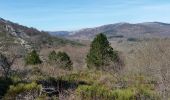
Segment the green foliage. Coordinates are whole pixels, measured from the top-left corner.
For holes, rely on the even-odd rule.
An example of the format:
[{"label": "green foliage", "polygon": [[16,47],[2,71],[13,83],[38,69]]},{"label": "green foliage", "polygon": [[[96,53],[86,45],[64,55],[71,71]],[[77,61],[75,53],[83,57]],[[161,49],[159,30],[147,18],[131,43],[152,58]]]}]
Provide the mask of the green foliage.
[{"label": "green foliage", "polygon": [[[20,95],[18,94],[27,93],[25,92],[31,93],[35,93],[35,91],[38,95],[39,94],[41,87],[41,85],[36,84],[38,83],[33,82],[32,83],[26,84],[22,83],[18,84],[15,86],[14,85],[10,86],[10,87],[6,94],[4,98],[6,99],[4,100],[13,99],[14,99],[18,96]],[[32,95],[34,94],[29,94]]]},{"label": "green foliage", "polygon": [[[156,93],[154,83],[151,83],[152,79],[151,81],[150,78],[142,76],[143,75],[129,76],[132,78],[126,77],[118,77],[121,79],[116,80],[113,75],[112,77],[108,74],[104,72],[104,73],[97,71],[96,71],[92,73],[88,72],[89,73],[79,73],[77,74],[69,75],[69,77],[65,78],[66,80],[83,81],[88,84],[84,85],[79,85],[77,89],[76,90],[76,95],[77,95],[79,99],[84,100],[160,100],[159,95]],[[104,83],[104,84],[102,84],[103,82],[101,81],[105,76]],[[105,82],[106,80],[106,84]],[[109,84],[110,82],[110,86]]]},{"label": "green foliage", "polygon": [[48,57],[50,61],[54,61],[58,59],[56,59],[57,57],[57,53],[55,51],[51,51]]},{"label": "green foliage", "polygon": [[58,52],[57,55],[57,61],[59,65],[60,68],[71,70],[72,69],[72,65],[73,65],[71,60],[67,53],[63,52]]},{"label": "green foliage", "polygon": [[94,84],[94,86],[82,85],[83,86],[79,86],[76,91],[77,95],[80,96],[81,100],[109,100],[109,97],[111,100],[112,97],[110,95],[110,90],[104,87],[99,86],[95,86]]},{"label": "green foliage", "polygon": [[94,67],[96,69],[102,69],[102,67],[107,66],[109,66],[111,62],[112,62],[116,61],[118,57],[118,53],[115,51],[113,49],[110,45],[108,39],[107,41],[107,37],[103,34],[102,33],[98,35],[97,35],[95,39],[92,41],[90,51],[88,54],[86,59],[87,65],[89,68],[93,68]]},{"label": "green foliage", "polygon": [[117,89],[111,92],[111,93],[113,97],[117,100],[135,100],[135,91],[132,89]]},{"label": "green foliage", "polygon": [[57,63],[57,66],[63,69],[71,70],[72,69],[72,65],[73,65],[71,60],[67,53],[63,52],[60,52],[56,53],[55,51],[52,51],[49,55],[49,59],[50,61],[55,63],[56,65]]},{"label": "green foliage", "polygon": [[76,89],[76,91],[77,95],[83,100],[97,100],[95,99],[100,100],[155,100],[159,99],[155,92],[154,91],[147,88],[143,89],[143,91],[142,91],[139,89],[135,87],[128,88],[122,89],[117,89],[113,90],[105,87],[104,86],[96,85],[88,86],[90,85],[82,85],[80,86]]},{"label": "green foliage", "polygon": [[26,64],[28,65],[32,65],[41,64],[42,62],[39,57],[39,56],[35,50],[33,50],[30,54],[29,52],[25,59]]},{"label": "green foliage", "polygon": [[105,84],[101,82],[101,79],[103,76],[107,79],[109,80],[103,80],[106,82],[114,84],[112,83],[114,83],[116,79],[114,77],[107,73],[99,71],[94,71],[96,72],[92,71],[87,71],[83,72],[73,73],[71,74],[62,76],[61,79],[63,80],[70,81],[74,82],[72,81],[79,82],[83,82],[89,84]]}]

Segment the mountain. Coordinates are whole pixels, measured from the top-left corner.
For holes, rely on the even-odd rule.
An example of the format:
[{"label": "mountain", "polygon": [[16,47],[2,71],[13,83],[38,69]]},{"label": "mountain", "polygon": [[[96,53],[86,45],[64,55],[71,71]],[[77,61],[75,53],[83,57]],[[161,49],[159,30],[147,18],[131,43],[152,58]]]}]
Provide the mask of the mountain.
[{"label": "mountain", "polygon": [[94,38],[96,34],[101,33],[103,33],[107,35],[108,37],[113,38],[121,38],[126,37],[124,38],[137,37],[154,37],[158,36],[161,37],[165,37],[170,36],[170,24],[163,23],[159,22],[147,22],[143,23],[132,24],[128,23],[120,23],[105,25],[93,28],[88,28],[80,30],[74,32],[74,34],[70,35],[69,34],[69,38],[78,39],[90,39]]},{"label": "mountain", "polygon": [[69,36],[71,32],[67,31],[56,31],[54,32],[50,32],[48,33],[55,36],[59,36],[64,37]]},{"label": "mountain", "polygon": [[24,50],[38,49],[44,47],[58,46],[66,44],[75,44],[72,41],[57,37],[58,36],[52,36],[48,33],[46,32],[40,31],[34,28],[30,28],[22,25],[17,24],[7,20],[0,18],[0,51],[6,51],[12,48],[13,49],[17,47],[22,48],[24,52]]}]

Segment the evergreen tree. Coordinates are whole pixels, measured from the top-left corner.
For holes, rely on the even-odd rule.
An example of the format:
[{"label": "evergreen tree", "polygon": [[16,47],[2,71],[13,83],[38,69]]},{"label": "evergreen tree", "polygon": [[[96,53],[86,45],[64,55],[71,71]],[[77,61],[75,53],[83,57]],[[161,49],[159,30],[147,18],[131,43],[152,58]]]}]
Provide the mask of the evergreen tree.
[{"label": "evergreen tree", "polygon": [[72,65],[73,65],[71,60],[67,53],[63,52],[59,52],[57,53],[54,51],[53,51],[49,54],[49,58],[50,62],[57,64],[57,66],[63,69],[71,70],[72,69]]},{"label": "evergreen tree", "polygon": [[48,57],[50,61],[52,61],[56,60],[57,56],[56,58],[57,54],[53,49],[52,53],[51,51]]},{"label": "evergreen tree", "polygon": [[31,51],[33,52],[28,53],[28,54],[25,59],[27,65],[32,65],[41,64],[42,62],[39,57],[39,56],[35,50]]},{"label": "evergreen tree", "polygon": [[117,61],[116,60],[118,56],[117,52],[113,50],[113,49],[110,45],[109,41],[108,41],[106,36],[105,35],[101,33],[102,34],[98,34],[94,40],[92,41],[90,50],[88,54],[87,55],[86,61],[87,63],[87,67],[90,68],[101,69],[105,69],[102,67],[106,66],[108,66],[112,63],[111,62]]},{"label": "evergreen tree", "polygon": [[57,55],[57,61],[59,65],[61,68],[71,70],[72,68],[72,60],[71,62],[69,55],[68,57],[67,53],[63,52],[58,52]]}]

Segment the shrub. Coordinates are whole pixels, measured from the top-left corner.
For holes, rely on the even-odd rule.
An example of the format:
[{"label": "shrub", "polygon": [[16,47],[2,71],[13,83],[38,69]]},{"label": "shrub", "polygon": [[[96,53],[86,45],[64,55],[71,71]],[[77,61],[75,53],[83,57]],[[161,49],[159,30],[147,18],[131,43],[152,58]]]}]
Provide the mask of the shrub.
[{"label": "shrub", "polygon": [[19,100],[17,99],[21,100],[25,99],[29,100],[33,100],[34,99],[40,95],[41,85],[36,84],[38,83],[33,82],[28,84],[21,83],[15,86],[14,85],[10,86],[10,89],[9,89],[4,97],[5,100]]},{"label": "shrub", "polygon": [[88,54],[86,60],[88,69],[89,68],[102,69],[106,69],[102,67],[109,66],[111,65],[111,62],[115,62],[118,58],[118,53],[115,51],[113,49],[110,45],[108,39],[107,41],[107,37],[103,34],[102,33],[98,35],[97,35],[95,39],[92,41],[90,50]]},{"label": "shrub", "polygon": [[57,57],[56,58],[57,54],[55,51],[54,51],[50,52],[50,53],[48,57],[50,61],[58,60],[56,59]]},{"label": "shrub", "polygon": [[42,62],[39,57],[39,56],[35,50],[31,51],[33,52],[28,53],[28,54],[25,59],[26,64],[28,65],[32,65],[41,64]]},{"label": "shrub", "polygon": [[49,58],[50,62],[53,62],[57,64],[57,66],[58,66],[63,69],[66,69],[71,70],[72,69],[72,65],[73,65],[71,60],[67,53],[63,52],[59,52],[57,53],[54,51],[53,51],[49,54]]},{"label": "shrub", "polygon": [[150,88],[146,88],[142,90],[138,88],[134,87],[131,87],[123,89],[114,89],[116,90],[109,89],[103,86],[97,85],[91,85],[93,86],[86,85],[83,85],[79,86],[76,90],[76,92],[78,96],[81,100],[159,100],[159,98],[155,93],[154,91],[149,89]]},{"label": "shrub", "polygon": [[81,100],[109,100],[113,97],[110,96],[110,90],[107,89],[107,88],[99,86],[95,86],[94,84],[94,86],[82,85],[83,86],[79,86],[76,90],[77,95],[79,96]]}]

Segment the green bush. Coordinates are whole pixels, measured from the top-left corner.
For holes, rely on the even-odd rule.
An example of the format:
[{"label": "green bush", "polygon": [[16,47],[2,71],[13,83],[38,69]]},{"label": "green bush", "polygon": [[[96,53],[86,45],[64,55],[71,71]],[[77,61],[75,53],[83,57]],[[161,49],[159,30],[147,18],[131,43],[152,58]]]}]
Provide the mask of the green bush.
[{"label": "green bush", "polygon": [[91,100],[97,100],[95,99],[100,100],[136,100],[134,99],[135,95],[135,92],[131,89],[120,89],[112,90],[107,88],[103,86],[93,85],[92,86],[82,85],[81,87],[80,85],[76,91],[77,95],[80,96],[81,99],[86,100],[86,99]]},{"label": "green bush", "polygon": [[28,54],[25,59],[26,64],[28,65],[32,65],[41,64],[42,62],[39,57],[39,56],[35,50],[31,51],[33,52],[28,53]]},{"label": "green bush", "polygon": [[93,85],[95,86],[81,85],[83,86],[79,86],[76,90],[77,95],[78,95],[81,100],[109,100],[109,97],[111,100],[112,96],[111,98],[110,94],[111,93],[109,89],[105,88],[106,87],[99,86]]},{"label": "green bush", "polygon": [[38,97],[40,93],[41,87],[41,85],[36,84],[38,83],[33,82],[32,83],[26,84],[22,83],[18,84],[15,86],[14,85],[10,86],[10,87],[5,96],[4,97],[5,100],[9,100],[10,98],[10,100],[21,99],[22,98],[23,100],[24,97],[31,98]]},{"label": "green bush", "polygon": [[83,85],[79,86],[76,90],[77,95],[78,95],[81,100],[157,100],[159,99],[155,92],[154,91],[149,89],[150,88],[144,88],[141,92],[141,89],[135,87],[131,87],[123,89],[117,89],[113,90],[105,87],[104,86],[96,85],[88,86],[90,85]]},{"label": "green bush", "polygon": [[118,58],[118,53],[115,51],[113,49],[110,45],[109,41],[108,41],[106,36],[105,35],[101,33],[102,34],[97,35],[95,39],[92,41],[90,50],[88,54],[86,60],[88,69],[89,68],[102,69],[106,69],[102,67],[109,66],[110,66],[111,62],[115,62]]},{"label": "green bush", "polygon": [[54,61],[58,59],[56,59],[57,57],[57,53],[54,51],[50,52],[50,53],[48,57],[50,61]]},{"label": "green bush", "polygon": [[64,69],[71,70],[72,68],[73,63],[72,62],[70,58],[67,53],[63,52],[59,52],[57,53],[54,51],[53,51],[49,54],[48,58],[49,57],[50,62],[52,62],[56,64],[57,64],[58,67]]}]

